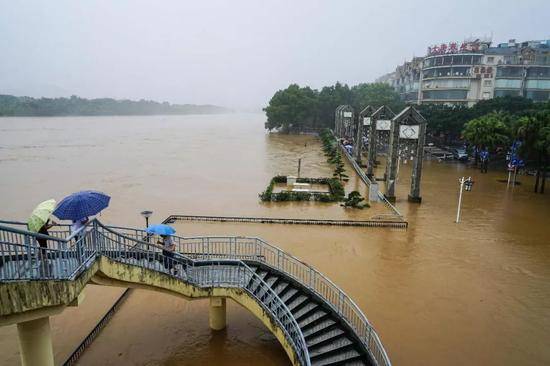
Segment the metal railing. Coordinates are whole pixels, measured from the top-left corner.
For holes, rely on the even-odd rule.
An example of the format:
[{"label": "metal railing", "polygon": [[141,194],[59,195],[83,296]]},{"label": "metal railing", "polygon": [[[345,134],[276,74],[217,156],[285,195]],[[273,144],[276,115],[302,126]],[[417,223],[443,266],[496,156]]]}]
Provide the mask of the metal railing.
[{"label": "metal railing", "polygon": [[[370,189],[372,182],[368,177],[363,170],[340,142],[337,139],[337,143],[344,155],[347,159],[354,169],[356,173]],[[404,216],[400,212],[394,205],[390,203],[383,193],[379,190],[377,190],[377,195],[380,200],[393,212],[393,217],[400,221],[405,221]]]},{"label": "metal railing", "polygon": [[[309,357],[305,341],[297,323],[284,303],[262,279],[242,261],[253,261],[263,263],[294,279],[319,296],[354,331],[366,348],[377,365],[390,366],[391,363],[377,333],[366,317],[352,299],[329,279],[312,267],[278,248],[256,237],[225,236],[191,237],[171,236],[177,252],[173,258],[164,256],[160,246],[150,242],[152,238],[145,230],[116,226],[107,226],[94,219],[87,227],[92,226],[85,237],[98,254],[105,255],[113,260],[162,272],[201,287],[221,286],[246,288],[251,281],[261,289],[255,294],[247,290],[253,296],[270,312],[285,331],[285,335],[293,346],[303,364],[309,364]],[[6,227],[0,221],[0,245]],[[72,268],[73,276],[79,273],[79,268]],[[66,242],[62,239],[51,238],[55,242]],[[26,232],[27,236],[35,237],[39,235]],[[60,232],[68,233],[68,229],[60,228]],[[3,271],[0,271],[0,280],[4,280]],[[175,268],[178,272],[172,273],[170,268]],[[90,246],[85,246],[87,251],[91,251]],[[9,232],[19,230],[10,228]],[[3,262],[0,258],[0,269]]]},{"label": "metal railing", "polygon": [[[190,258],[201,260],[221,260],[234,259],[261,262],[291,277],[311,290],[326,302],[354,331],[368,350],[377,365],[389,366],[391,363],[377,333],[363,313],[350,297],[346,294],[328,278],[304,262],[259,238],[231,236],[187,237],[171,236],[176,247],[176,251]],[[138,236],[146,235],[145,231],[119,227],[117,230]]]},{"label": "metal railing", "polygon": [[383,227],[406,228],[408,224],[407,222],[397,218],[394,214],[378,214],[373,216],[366,220],[344,220],[322,219],[290,218],[251,217],[210,216],[200,215],[178,215],[171,215],[163,222],[168,224],[177,221],[192,221],[215,222],[230,222],[249,223],[272,224],[316,225],[339,226],[370,227]]},{"label": "metal railing", "polygon": [[[310,365],[308,349],[303,335],[294,317],[286,305],[266,282],[239,258],[193,259],[180,253],[169,255],[159,246],[140,239],[149,237],[143,230],[124,228],[111,228],[94,219],[86,225],[84,229],[64,239],[59,237],[49,236],[28,232],[17,227],[21,223],[0,224],[0,281],[41,280],[48,279],[71,280],[91,265],[97,256],[105,256],[115,261],[163,273],[202,288],[218,287],[241,288],[249,293],[270,315],[283,331],[302,365]],[[36,239],[47,239],[48,248],[41,248]],[[68,233],[68,230],[60,229],[59,233]]]}]

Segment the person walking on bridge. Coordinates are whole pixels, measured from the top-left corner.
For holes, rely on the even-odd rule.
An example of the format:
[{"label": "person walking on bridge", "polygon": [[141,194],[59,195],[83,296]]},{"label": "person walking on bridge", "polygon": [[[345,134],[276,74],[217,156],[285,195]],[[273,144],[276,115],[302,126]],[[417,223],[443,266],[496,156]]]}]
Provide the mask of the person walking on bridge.
[{"label": "person walking on bridge", "polygon": [[[164,266],[170,273],[174,266],[174,256],[175,246],[170,235],[160,235],[161,240],[159,240],[158,244],[162,245],[163,249],[162,248],[162,252],[164,259]],[[174,270],[174,274],[176,275],[178,271]]]},{"label": "person walking on bridge", "polygon": [[[28,220],[27,225],[29,231],[37,233],[42,235],[49,236],[48,228],[49,229],[56,224],[49,220],[56,204],[56,202],[54,199],[50,199],[41,203],[32,211],[31,215]],[[40,248],[38,254],[39,258],[43,259],[47,257],[48,239],[41,237],[37,237],[36,240]]]},{"label": "person walking on bridge", "polygon": [[76,253],[77,251],[77,257],[79,260],[79,262],[82,262],[84,253],[85,228],[86,224],[90,221],[88,217],[85,217],[77,220],[72,220],[72,224],[70,229],[72,234],[74,234]]},{"label": "person walking on bridge", "polygon": [[[159,235],[159,240],[157,244],[162,246],[163,263],[166,270],[170,273],[174,265],[174,256],[176,247],[173,241],[171,236],[177,232],[173,227],[165,224],[156,224],[147,227],[146,232],[149,234]],[[178,271],[174,271],[174,275],[176,275]]]}]

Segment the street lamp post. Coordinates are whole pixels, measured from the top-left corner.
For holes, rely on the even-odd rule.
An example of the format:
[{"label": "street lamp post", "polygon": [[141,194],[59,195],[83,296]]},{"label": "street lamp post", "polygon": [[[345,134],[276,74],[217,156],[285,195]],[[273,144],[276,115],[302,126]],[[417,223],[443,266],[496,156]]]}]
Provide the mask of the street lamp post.
[{"label": "street lamp post", "polygon": [[149,218],[153,213],[152,211],[146,210],[147,211],[142,211],[141,214],[145,219],[146,223],[146,229],[149,225]]},{"label": "street lamp post", "polygon": [[464,190],[468,192],[472,190],[473,183],[474,183],[471,177],[467,178],[463,177],[459,179],[460,187],[457,212],[456,219],[455,223],[459,223],[462,200],[462,196],[463,190]]}]

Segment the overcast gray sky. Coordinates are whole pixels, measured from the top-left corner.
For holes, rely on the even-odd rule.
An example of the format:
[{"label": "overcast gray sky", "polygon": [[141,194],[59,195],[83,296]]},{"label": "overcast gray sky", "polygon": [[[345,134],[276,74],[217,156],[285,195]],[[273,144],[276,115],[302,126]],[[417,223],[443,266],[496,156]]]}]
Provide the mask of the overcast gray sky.
[{"label": "overcast gray sky", "polygon": [[329,1],[300,0],[278,1],[209,1],[160,1],[22,1],[0,0],[0,93],[36,96],[67,96],[74,94],[85,97],[141,98],[178,103],[215,104],[238,108],[261,108],[275,91],[293,82],[318,88],[339,81],[351,84],[372,81],[414,55],[423,55],[430,44],[463,39],[472,35],[492,35],[495,44],[513,38],[521,40],[550,38],[550,0],[504,0],[496,1],[474,0],[446,1],[441,0]]}]

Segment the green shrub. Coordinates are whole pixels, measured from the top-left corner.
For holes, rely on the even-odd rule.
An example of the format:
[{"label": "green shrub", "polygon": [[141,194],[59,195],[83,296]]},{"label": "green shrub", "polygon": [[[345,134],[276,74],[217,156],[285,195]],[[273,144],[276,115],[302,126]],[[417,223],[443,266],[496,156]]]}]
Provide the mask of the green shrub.
[{"label": "green shrub", "polygon": [[364,199],[358,191],[352,191],[344,201],[343,207],[348,207],[362,209],[366,207],[370,207],[371,206],[367,203],[363,202],[365,200]]}]

